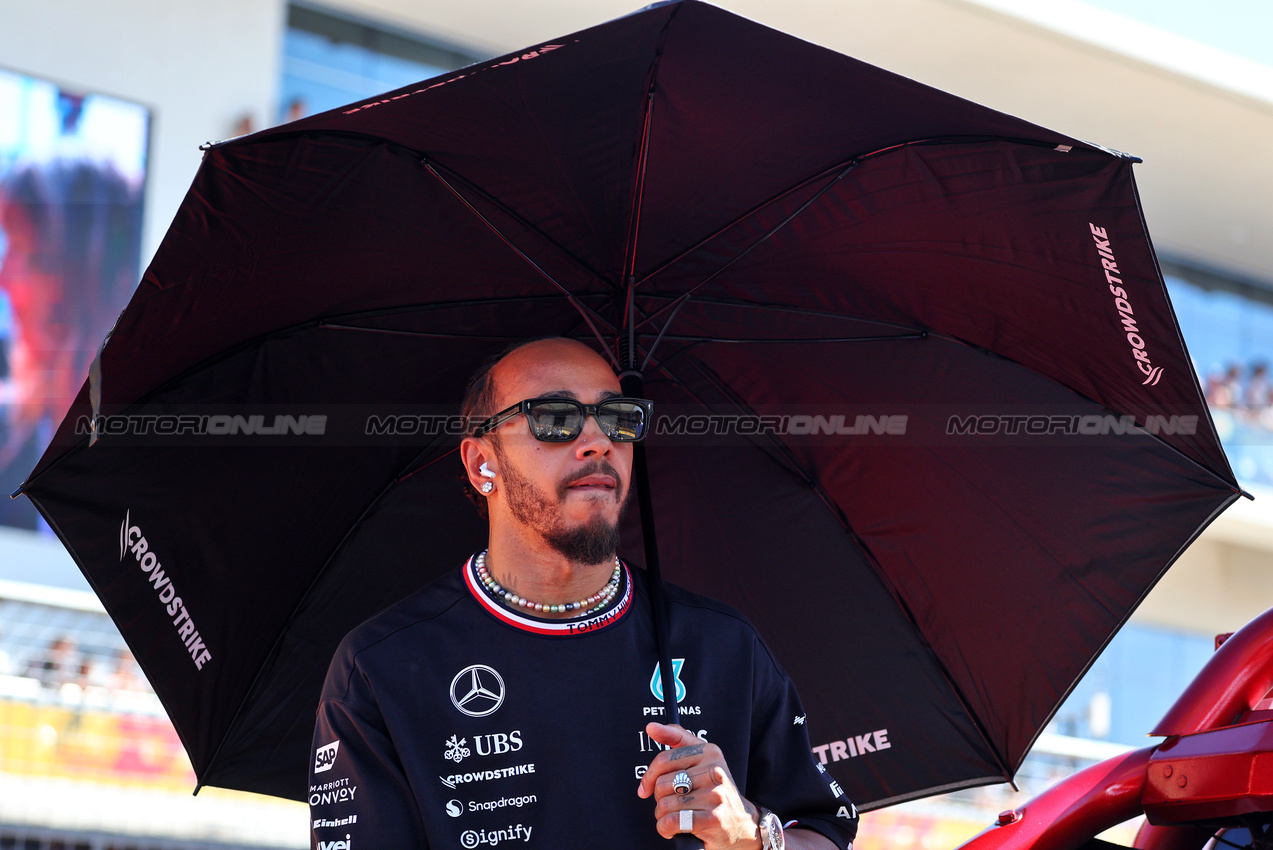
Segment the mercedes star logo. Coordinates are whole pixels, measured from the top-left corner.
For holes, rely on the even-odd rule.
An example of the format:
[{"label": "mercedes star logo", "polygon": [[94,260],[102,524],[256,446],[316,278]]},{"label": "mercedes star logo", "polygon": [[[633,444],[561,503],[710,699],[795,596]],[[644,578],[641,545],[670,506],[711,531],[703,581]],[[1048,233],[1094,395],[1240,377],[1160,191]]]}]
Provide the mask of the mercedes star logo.
[{"label": "mercedes star logo", "polygon": [[451,700],[457,709],[468,716],[479,717],[490,715],[502,705],[505,697],[505,685],[499,673],[489,666],[483,665],[472,665],[460,671],[454,678],[450,687]]}]

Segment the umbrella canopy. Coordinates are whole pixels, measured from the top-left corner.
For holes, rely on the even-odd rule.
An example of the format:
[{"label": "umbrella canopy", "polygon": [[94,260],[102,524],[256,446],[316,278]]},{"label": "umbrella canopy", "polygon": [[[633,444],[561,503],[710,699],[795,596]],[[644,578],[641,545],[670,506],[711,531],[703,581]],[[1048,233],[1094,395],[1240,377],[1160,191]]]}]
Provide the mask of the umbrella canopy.
[{"label": "umbrella canopy", "polygon": [[[1038,732],[1104,644],[1192,538],[1239,494],[1204,405],[1141,218],[1130,158],[996,112],[688,0],[664,5],[374,99],[210,148],[177,217],[51,447],[23,487],[81,565],[169,710],[202,783],[304,798],[313,712],[329,657],[347,629],[450,569],[484,544],[485,527],[460,493],[453,412],[474,366],[510,340],[553,334],[594,341],[622,370],[641,370],[656,413],[648,450],[653,514],[666,578],[735,605],[753,619],[803,693],[814,752],[863,807],[1011,777]],[[643,562],[638,511],[631,512],[623,555]]]}]

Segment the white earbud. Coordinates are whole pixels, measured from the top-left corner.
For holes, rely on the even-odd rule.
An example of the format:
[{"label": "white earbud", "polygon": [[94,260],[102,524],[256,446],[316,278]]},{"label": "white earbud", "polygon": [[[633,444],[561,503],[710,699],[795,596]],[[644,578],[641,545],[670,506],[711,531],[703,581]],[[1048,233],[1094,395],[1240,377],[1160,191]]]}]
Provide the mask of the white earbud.
[{"label": "white earbud", "polygon": [[482,477],[489,478],[496,478],[496,473],[491,471],[488,467],[486,462],[483,462],[479,468],[479,473]]}]

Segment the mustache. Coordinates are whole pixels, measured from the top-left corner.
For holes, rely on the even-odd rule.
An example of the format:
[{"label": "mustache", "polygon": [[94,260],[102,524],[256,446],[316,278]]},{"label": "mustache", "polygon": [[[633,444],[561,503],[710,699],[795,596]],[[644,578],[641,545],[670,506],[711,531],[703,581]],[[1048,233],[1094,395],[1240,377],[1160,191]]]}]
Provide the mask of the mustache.
[{"label": "mustache", "polygon": [[557,489],[559,497],[564,497],[571,484],[590,475],[605,475],[611,477],[616,483],[616,494],[623,492],[625,483],[613,465],[603,458],[597,458],[587,463],[582,469],[574,472],[566,478],[559,482]]}]

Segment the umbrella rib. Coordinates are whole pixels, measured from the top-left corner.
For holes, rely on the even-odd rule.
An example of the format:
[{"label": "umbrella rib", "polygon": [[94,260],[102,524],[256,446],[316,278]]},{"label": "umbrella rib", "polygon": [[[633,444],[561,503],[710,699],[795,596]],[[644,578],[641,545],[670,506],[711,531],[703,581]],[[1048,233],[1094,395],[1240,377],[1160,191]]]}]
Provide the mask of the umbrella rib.
[{"label": "umbrella rib", "polygon": [[[757,204],[673,257],[641,277],[641,283],[651,279],[745,220],[793,193],[839,170],[846,173],[860,161],[863,157],[856,157],[845,163],[838,163],[815,174]],[[830,181],[816,194],[822,194],[843,176],[843,173]]]},{"label": "umbrella rib", "polygon": [[[990,141],[997,141],[1035,147],[1052,145],[1033,140],[982,136],[949,136],[916,139],[896,144],[858,155],[829,167],[811,176],[763,201],[643,276],[640,282],[644,283],[699,249],[741,222],[802,188],[839,170],[839,174],[831,180],[789,217],[702,282],[694,287],[696,289],[727,268],[747,253],[771,237],[796,215],[830,189],[859,164],[866,160],[914,146],[937,144],[975,144]],[[648,316],[643,323],[651,322],[661,314],[662,309]],[[689,297],[687,293],[680,298]],[[675,304],[662,308],[668,309]]]},{"label": "umbrella rib", "polygon": [[661,50],[656,56],[653,67],[651,68],[646,101],[646,106],[642,126],[636,176],[629,224],[624,267],[625,278],[630,284],[634,280],[637,248],[648,158],[651,122],[655,91],[655,81]]},{"label": "umbrella rib", "polygon": [[667,340],[689,342],[695,345],[703,343],[744,344],[754,343],[763,344],[861,342],[869,342],[895,340],[924,339],[929,335],[927,331],[918,331],[914,333],[891,335],[852,337],[771,338],[735,338],[707,337],[687,335],[666,335]]},{"label": "umbrella rib", "polygon": [[634,285],[636,258],[643,200],[654,104],[658,73],[670,29],[682,7],[677,5],[663,24],[647,75],[647,95],[639,142],[639,148],[625,253],[624,272],[629,286]]},{"label": "umbrella rib", "polygon": [[[470,203],[449,183],[441,177],[442,172],[449,175],[451,179],[463,183],[468,189],[499,210],[528,231],[538,236],[572,262],[588,275],[599,280],[606,280],[606,276],[573,253],[509,206],[462,174],[421,152],[408,149],[412,155],[418,157],[421,163],[449,190],[477,214]],[[486,219],[482,219],[494,232],[499,233]],[[613,289],[617,286],[613,281],[607,281]]]},{"label": "umbrella rib", "polygon": [[426,156],[421,161],[425,168],[484,224],[523,260],[563,294],[571,305],[582,315],[600,344],[601,350],[606,353],[617,372],[622,368],[593,319],[604,322],[602,318],[578,301],[572,293],[527,255],[507,236],[501,231],[465,197],[441,175]]},{"label": "umbrella rib", "polygon": [[[763,442],[748,435],[747,440],[789,472],[797,476],[813,490],[839,524],[848,538],[871,566],[874,573],[910,622],[918,628],[918,620],[896,588],[888,578],[868,545],[853,529],[847,518],[819,481],[808,474],[798,463],[788,448],[772,435],[765,435]],[[993,757],[1006,781],[1011,781],[1011,773],[1003,757],[957,684],[950,676],[945,665],[933,654],[938,667],[954,695],[958,699],[989,752]],[[699,360],[691,360],[692,364],[703,378],[713,385],[716,390],[746,412],[757,415],[747,402],[736,393],[712,370]],[[685,383],[660,364],[658,368],[700,404],[707,404],[689,389]]]},{"label": "umbrella rib", "polygon": [[[291,622],[325,574],[337,555],[343,548],[354,532],[367,516],[385,497],[395,487],[409,476],[458,451],[458,445],[417,469],[412,469],[418,460],[435,446],[431,445],[420,450],[382,489],[377,495],[366,504],[356,520],[352,522],[341,539],[331,551],[326,559],[294,606],[285,622]],[[256,690],[270,661],[275,659],[286,633],[286,629],[278,633],[264,662],[258,669],[213,752],[206,763],[210,769]],[[403,470],[411,470],[404,474]]]},{"label": "umbrella rib", "polygon": [[[732,306],[744,309],[766,310],[873,324],[896,328],[911,332],[905,335],[852,338],[839,338],[796,340],[738,340],[674,336],[667,338],[688,341],[703,342],[716,341],[727,343],[752,341],[756,342],[785,341],[794,342],[880,340],[908,338],[922,338],[929,331],[897,322],[839,314],[783,305],[767,305],[721,298],[697,298],[697,303]],[[677,313],[691,300],[688,293],[674,299],[658,313],[670,308],[674,311],[664,324],[641,365],[642,372],[646,369],[659,343],[665,336]],[[642,326],[658,312],[641,322]],[[646,295],[647,298],[657,298],[657,295]]]},{"label": "umbrella rib", "polygon": [[[735,255],[728,261],[680,296],[679,301],[686,300],[698,289],[705,285],[768,240],[832,188],[858,165],[860,160],[855,158],[840,168],[839,173],[785,218],[751,244]],[[799,185],[774,197],[704,239],[652,273],[643,277],[642,282],[650,279],[656,274],[702,246],[760,209],[773,203],[811,181],[805,181]],[[643,324],[653,321],[663,311],[661,310],[644,319]],[[834,169],[829,169],[825,174]]]},{"label": "umbrella rib", "polygon": [[385,328],[379,328],[321,322],[317,327],[328,330],[344,330],[391,335],[444,339],[501,342],[515,342],[525,338],[521,336],[498,336],[419,331]]},{"label": "umbrella rib", "polygon": [[[1082,400],[1094,405],[1115,415],[1123,415],[1122,411],[1112,407],[1108,404],[1092,398],[1064,382],[1043,373],[1027,364],[974,343],[949,334],[929,331],[928,336],[968,347],[988,356],[1007,362],[1040,376],[1064,388]],[[1134,426],[1137,432],[1149,437],[1187,461],[1196,468],[1218,481],[1236,495],[1252,497],[1233,482],[1228,481],[1217,471],[1210,468],[1163,438],[1161,434],[1151,433],[1142,426]]]}]

